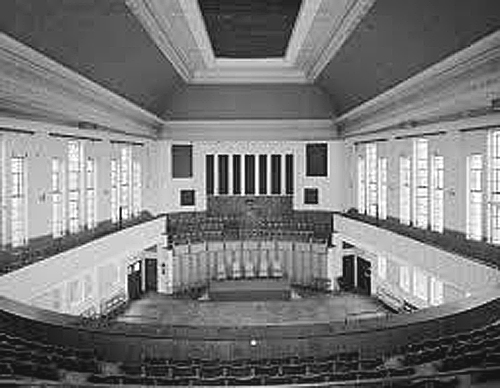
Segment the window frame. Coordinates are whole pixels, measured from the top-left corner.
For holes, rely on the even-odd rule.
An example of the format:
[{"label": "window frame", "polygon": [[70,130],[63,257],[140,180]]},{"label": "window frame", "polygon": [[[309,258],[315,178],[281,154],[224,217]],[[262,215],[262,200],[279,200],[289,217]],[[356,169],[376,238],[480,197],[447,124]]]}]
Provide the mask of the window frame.
[{"label": "window frame", "polygon": [[10,192],[11,214],[10,224],[11,230],[11,246],[14,248],[26,246],[28,233],[27,228],[28,224],[27,213],[27,176],[26,157],[20,156],[12,156],[10,159],[10,170],[11,188]]},{"label": "window frame", "polygon": [[431,163],[431,230],[442,233],[444,230],[444,183],[445,165],[444,156],[435,154],[432,158]]},{"label": "window frame", "polygon": [[467,176],[466,180],[467,190],[466,219],[466,236],[468,239],[481,241],[483,236],[483,197],[484,193],[483,189],[484,159],[482,154],[472,154],[467,157],[466,166],[467,170],[466,172]]}]

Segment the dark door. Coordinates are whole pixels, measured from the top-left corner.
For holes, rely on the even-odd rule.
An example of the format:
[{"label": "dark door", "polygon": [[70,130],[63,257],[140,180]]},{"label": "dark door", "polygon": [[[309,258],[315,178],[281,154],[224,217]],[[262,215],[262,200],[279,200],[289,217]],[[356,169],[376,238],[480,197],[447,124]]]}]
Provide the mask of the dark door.
[{"label": "dark door", "polygon": [[157,259],[145,259],[145,291],[148,292],[153,291],[151,292],[156,292],[157,290]]},{"label": "dark door", "polygon": [[355,268],[354,266],[355,256],[353,255],[347,255],[343,256],[342,279],[342,287],[347,290],[352,290],[355,286],[355,281],[354,272]]},{"label": "dark door", "polygon": [[363,294],[367,295],[371,295],[371,262],[360,257],[357,257],[357,281],[358,291]]},{"label": "dark door", "polygon": [[140,298],[142,293],[142,265],[141,261],[138,261],[128,266],[128,295],[130,300],[135,300]]}]

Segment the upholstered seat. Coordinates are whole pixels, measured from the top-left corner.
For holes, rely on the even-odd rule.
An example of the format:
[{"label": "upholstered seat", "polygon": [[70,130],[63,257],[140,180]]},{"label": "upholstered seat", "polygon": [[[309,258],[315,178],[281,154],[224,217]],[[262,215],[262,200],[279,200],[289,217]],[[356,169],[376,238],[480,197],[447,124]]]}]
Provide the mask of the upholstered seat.
[{"label": "upholstered seat", "polygon": [[232,366],[227,369],[227,375],[232,377],[243,378],[247,378],[252,377],[253,373],[253,371],[252,367],[248,366]]},{"label": "upholstered seat", "polygon": [[225,373],[225,371],[224,367],[216,366],[207,367],[209,366],[204,366],[200,368],[200,377],[203,379],[210,379],[223,377]]}]

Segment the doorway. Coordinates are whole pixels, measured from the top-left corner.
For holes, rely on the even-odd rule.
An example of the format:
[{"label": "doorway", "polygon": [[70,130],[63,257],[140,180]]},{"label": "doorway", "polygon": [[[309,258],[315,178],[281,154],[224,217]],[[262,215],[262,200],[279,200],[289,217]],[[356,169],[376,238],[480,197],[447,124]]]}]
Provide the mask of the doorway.
[{"label": "doorway", "polygon": [[145,258],[145,292],[157,292],[158,272],[158,268],[157,270],[158,264],[157,259]]},{"label": "doorway", "polygon": [[371,295],[371,262],[360,257],[357,257],[357,284],[358,292],[365,295]]},{"label": "doorway", "polygon": [[128,266],[128,272],[127,270],[128,278],[128,296],[130,300],[136,300],[140,298],[142,294],[142,261],[138,261],[129,265]]},{"label": "doorway", "polygon": [[355,255],[347,255],[342,258],[343,262],[342,269],[342,283],[341,287],[347,291],[353,290],[355,287]]}]

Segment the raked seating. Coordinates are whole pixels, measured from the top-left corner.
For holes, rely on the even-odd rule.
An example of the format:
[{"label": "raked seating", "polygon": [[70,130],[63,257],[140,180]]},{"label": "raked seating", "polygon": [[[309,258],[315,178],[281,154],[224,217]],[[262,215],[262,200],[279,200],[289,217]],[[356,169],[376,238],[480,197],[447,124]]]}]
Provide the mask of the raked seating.
[{"label": "raked seating", "polygon": [[[32,341],[0,332],[0,383],[13,382],[68,382],[68,376],[78,375],[83,383],[79,386],[106,385],[159,385],[230,386],[312,384],[329,382],[331,386],[352,382],[361,387],[373,387],[388,384],[392,387],[458,387],[460,374],[469,374],[472,381],[500,381],[500,324],[493,324],[486,327],[461,334],[413,344],[407,347],[398,355],[391,355],[391,359],[367,358],[357,352],[331,354],[327,357],[290,357],[279,359],[212,360],[197,359],[179,360],[155,358],[143,358],[143,362],[132,364],[122,363],[110,368],[110,363],[97,358],[92,350],[80,350]],[[420,364],[431,365],[424,376],[419,373]],[[395,364],[394,359],[403,360]]]}]

